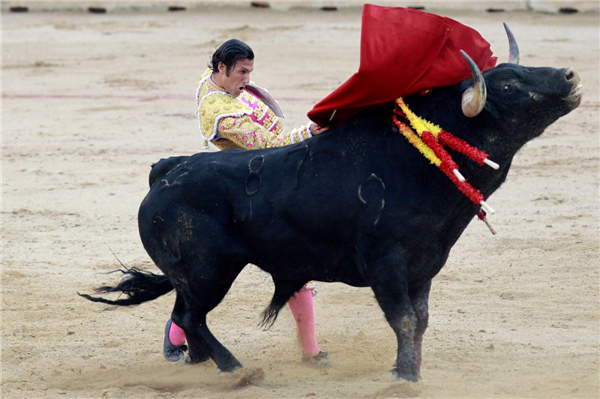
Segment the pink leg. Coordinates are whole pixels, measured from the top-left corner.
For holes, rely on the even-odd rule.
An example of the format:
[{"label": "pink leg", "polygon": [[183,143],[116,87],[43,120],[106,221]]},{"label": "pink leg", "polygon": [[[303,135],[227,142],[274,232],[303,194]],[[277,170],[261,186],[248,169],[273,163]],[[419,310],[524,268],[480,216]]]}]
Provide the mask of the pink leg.
[{"label": "pink leg", "polygon": [[313,299],[312,292],[305,288],[303,288],[288,300],[288,305],[296,321],[300,338],[302,343],[303,351],[304,355],[314,355],[319,354],[320,350],[317,343],[316,338],[314,311]]},{"label": "pink leg", "polygon": [[177,326],[173,321],[171,325],[169,332],[169,339],[173,345],[179,346],[184,344],[186,339],[184,331],[181,327]]}]

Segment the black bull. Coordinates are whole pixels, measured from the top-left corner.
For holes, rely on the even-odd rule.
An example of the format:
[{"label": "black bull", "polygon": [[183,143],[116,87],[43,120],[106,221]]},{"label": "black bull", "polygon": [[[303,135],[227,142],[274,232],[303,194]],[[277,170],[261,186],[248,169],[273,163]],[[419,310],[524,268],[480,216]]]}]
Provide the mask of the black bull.
[{"label": "black bull", "polygon": [[[185,330],[192,362],[202,362],[211,357],[222,371],[230,371],[242,365],[209,331],[205,316],[221,301],[242,269],[251,262],[272,275],[275,286],[273,298],[263,315],[265,324],[272,323],[288,299],[308,281],[342,282],[357,287],[371,287],[380,306],[397,337],[398,349],[394,376],[416,381],[419,377],[422,338],[428,322],[428,297],[432,279],[444,265],[452,247],[480,208],[459,192],[444,174],[426,160],[399,132],[393,122],[391,108],[368,112],[310,140],[281,148],[250,151],[234,150],[165,159],[154,165],[150,175],[150,190],[139,210],[139,230],[145,249],[165,276],[134,270],[124,271],[130,276],[115,287],[100,287],[102,292],[123,291],[129,298],[113,301],[85,296],[93,300],[127,306],[150,300],[175,289],[177,293],[172,319]],[[460,97],[474,84],[472,79],[407,101],[416,114],[433,122],[484,151],[500,166],[498,170],[478,165],[458,153],[451,153],[464,176],[487,198],[504,182],[514,155],[525,143],[541,134],[547,126],[580,105],[579,78],[575,70],[525,67],[510,63],[500,65],[483,73],[487,90],[480,113],[471,118],[464,116]]]}]

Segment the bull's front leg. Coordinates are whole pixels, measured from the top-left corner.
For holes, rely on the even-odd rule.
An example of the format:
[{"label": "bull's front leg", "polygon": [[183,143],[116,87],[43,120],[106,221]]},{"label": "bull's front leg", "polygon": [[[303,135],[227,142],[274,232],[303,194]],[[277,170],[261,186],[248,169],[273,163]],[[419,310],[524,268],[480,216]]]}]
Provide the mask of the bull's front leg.
[{"label": "bull's front leg", "polygon": [[414,339],[417,321],[409,295],[404,266],[401,259],[386,256],[385,259],[378,260],[370,269],[369,277],[372,289],[379,304],[383,311],[388,322],[396,334],[398,346],[396,365],[392,371],[394,380],[401,379],[414,382],[418,382],[418,368],[415,353]]},{"label": "bull's front leg", "polygon": [[428,325],[429,314],[428,313],[428,302],[431,285],[431,279],[428,282],[416,289],[411,289],[410,293],[409,293],[416,316],[416,327],[414,339],[414,344],[417,368],[417,374],[420,378],[421,361],[422,357],[422,345],[423,337]]}]

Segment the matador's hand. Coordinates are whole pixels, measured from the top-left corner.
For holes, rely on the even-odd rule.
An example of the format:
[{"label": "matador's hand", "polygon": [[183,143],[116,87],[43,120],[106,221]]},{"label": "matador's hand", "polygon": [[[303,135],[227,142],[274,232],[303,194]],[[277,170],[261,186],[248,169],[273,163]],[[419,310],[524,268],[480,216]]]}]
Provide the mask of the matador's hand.
[{"label": "matador's hand", "polygon": [[310,130],[312,135],[318,135],[330,129],[328,128],[330,127],[323,127],[323,128],[316,124],[317,123],[312,122],[310,126]]}]

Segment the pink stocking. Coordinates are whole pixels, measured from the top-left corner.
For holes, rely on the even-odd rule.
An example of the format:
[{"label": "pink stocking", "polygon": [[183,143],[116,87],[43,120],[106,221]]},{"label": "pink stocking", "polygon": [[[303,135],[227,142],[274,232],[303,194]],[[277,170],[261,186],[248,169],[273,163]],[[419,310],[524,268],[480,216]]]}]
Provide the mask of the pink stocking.
[{"label": "pink stocking", "polygon": [[186,339],[184,331],[181,327],[177,326],[173,321],[171,325],[169,332],[169,339],[172,344],[177,346],[182,345],[184,344]]},{"label": "pink stocking", "polygon": [[300,338],[302,343],[303,351],[304,355],[317,355],[320,351],[316,339],[314,309],[312,291],[305,288],[303,288],[288,300],[288,305],[296,321]]}]

